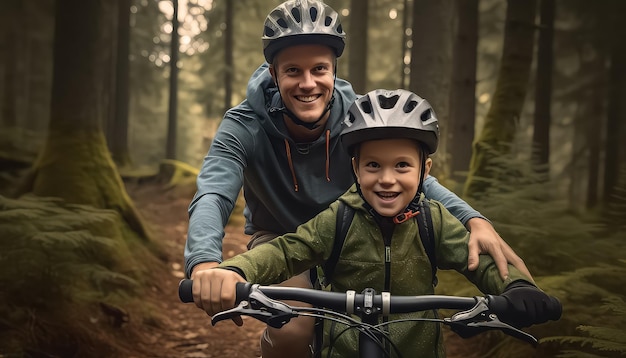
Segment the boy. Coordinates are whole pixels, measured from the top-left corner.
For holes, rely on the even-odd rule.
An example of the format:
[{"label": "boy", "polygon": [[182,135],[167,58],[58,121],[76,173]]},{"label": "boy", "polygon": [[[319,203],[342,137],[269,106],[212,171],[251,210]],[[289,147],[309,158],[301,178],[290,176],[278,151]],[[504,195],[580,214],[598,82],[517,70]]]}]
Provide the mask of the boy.
[{"label": "boy", "polygon": [[[353,156],[352,163],[356,184],[338,199],[352,207],[355,213],[330,284],[332,291],[343,292],[350,289],[359,292],[368,287],[398,295],[421,295],[434,293],[430,263],[420,239],[416,221],[410,218],[416,216],[418,200],[424,200],[420,188],[433,163],[429,155],[436,151],[438,143],[438,122],[429,104],[417,95],[404,90],[375,90],[361,97],[350,107],[341,136],[342,143]],[[203,307],[210,315],[234,307],[234,283],[246,280],[253,283],[270,284],[280,282],[326,261],[332,251],[335,236],[337,201],[328,208],[298,228],[295,233],[284,235],[224,262],[216,269],[211,270],[210,285],[194,285],[194,299],[210,294],[211,307]],[[545,322],[543,309],[548,296],[531,284],[531,280],[510,265],[507,280],[502,280],[492,258],[481,256],[478,270],[468,271],[467,264],[469,233],[440,203],[430,201],[438,267],[442,269],[454,269],[463,274],[485,294],[504,294],[514,307],[532,307],[508,319],[509,323],[519,326]],[[411,322],[389,326],[391,339],[405,356],[444,356],[439,326],[429,322]],[[324,342],[334,339],[333,356],[345,357],[356,351],[357,330],[351,329],[339,335],[346,328],[339,325],[325,325]],[[436,313],[429,311],[402,315],[406,318],[426,317],[433,318]],[[401,315],[394,315],[389,319],[398,319]]]}]

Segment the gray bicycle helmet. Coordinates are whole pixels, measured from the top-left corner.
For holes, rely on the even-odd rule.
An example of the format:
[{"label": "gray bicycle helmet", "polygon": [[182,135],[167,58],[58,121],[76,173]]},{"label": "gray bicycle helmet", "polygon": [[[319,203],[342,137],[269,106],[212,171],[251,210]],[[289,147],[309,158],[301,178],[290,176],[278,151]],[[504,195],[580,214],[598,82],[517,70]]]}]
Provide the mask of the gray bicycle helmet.
[{"label": "gray bicycle helmet", "polygon": [[400,138],[415,139],[423,144],[428,154],[432,154],[437,150],[439,134],[438,121],[432,108],[426,100],[411,92],[403,89],[391,90],[377,89],[366,94],[359,98],[352,104],[344,121],[345,126],[341,134],[342,143],[349,153],[353,151],[354,145],[366,141],[380,139]]},{"label": "gray bicycle helmet", "polygon": [[326,45],[333,49],[337,57],[342,55],[345,45],[345,35],[337,12],[321,1],[315,0],[291,0],[283,3],[270,12],[264,23],[263,41],[264,55],[268,63],[272,63],[274,57],[278,52],[286,47],[303,44],[319,44]]}]

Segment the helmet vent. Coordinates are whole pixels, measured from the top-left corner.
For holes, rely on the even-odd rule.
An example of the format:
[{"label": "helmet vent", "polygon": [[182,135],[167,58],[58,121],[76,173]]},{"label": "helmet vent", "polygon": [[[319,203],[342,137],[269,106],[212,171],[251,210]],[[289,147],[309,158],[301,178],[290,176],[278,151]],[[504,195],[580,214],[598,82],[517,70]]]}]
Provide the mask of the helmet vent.
[{"label": "helmet vent", "polygon": [[413,100],[412,100],[408,102],[407,102],[404,107],[403,109],[405,113],[409,113],[417,106],[418,102]]},{"label": "helmet vent", "polygon": [[337,28],[337,32],[339,33],[343,33],[342,25],[339,25]]},{"label": "helmet vent", "polygon": [[347,123],[348,121],[349,125],[351,125],[355,122],[356,118],[353,113],[349,113],[349,115],[347,119]]},{"label": "helmet vent", "polygon": [[361,107],[364,112],[368,114],[371,114],[372,112],[372,107],[370,102],[368,101],[365,101],[361,102]]},{"label": "helmet vent", "polygon": [[326,16],[325,19],[325,26],[330,26],[332,22],[332,18],[328,16]]},{"label": "helmet vent", "polygon": [[378,97],[378,101],[382,109],[389,109],[394,108],[399,98],[399,97],[400,96],[396,95],[390,97],[382,96],[384,95],[379,95]]},{"label": "helmet vent", "polygon": [[292,8],[291,11],[291,13],[296,21],[296,22],[300,23],[301,21],[301,16],[300,12],[298,8]]},{"label": "helmet vent", "polygon": [[288,25],[284,18],[279,18],[277,21],[278,25],[279,25],[283,28],[287,29],[288,27]]},{"label": "helmet vent", "polygon": [[428,120],[432,118],[432,111],[431,109],[427,109],[427,110],[423,112],[420,116],[420,118],[423,122]]},{"label": "helmet vent", "polygon": [[311,19],[314,23],[317,19],[318,12],[317,8],[313,7],[311,7],[309,11]]},{"label": "helmet vent", "polygon": [[264,35],[268,37],[273,37],[275,33],[272,29],[267,26],[265,26],[264,29]]}]

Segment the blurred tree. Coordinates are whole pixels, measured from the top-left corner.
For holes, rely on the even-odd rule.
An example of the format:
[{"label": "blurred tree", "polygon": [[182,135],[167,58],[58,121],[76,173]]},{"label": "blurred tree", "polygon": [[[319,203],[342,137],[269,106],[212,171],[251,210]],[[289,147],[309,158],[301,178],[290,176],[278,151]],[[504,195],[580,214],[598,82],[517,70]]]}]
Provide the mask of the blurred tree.
[{"label": "blurred tree", "polygon": [[39,196],[59,197],[70,203],[86,204],[99,208],[116,209],[128,223],[130,227],[142,236],[148,238],[147,233],[132,202],[128,196],[108,150],[101,126],[104,111],[102,107],[103,79],[107,66],[102,63],[102,51],[107,49],[107,43],[103,41],[106,25],[101,21],[111,9],[105,2],[97,0],[58,0],[55,6],[54,55],[51,115],[46,142],[34,165],[32,173],[22,190],[28,190]]},{"label": "blurred tree", "polygon": [[517,125],[528,86],[529,75],[532,62],[534,39],[534,24],[536,1],[516,0],[507,0],[506,21],[501,63],[494,95],[480,135],[474,142],[469,174],[465,183],[464,196],[473,197],[483,192],[490,186],[486,178],[498,179],[498,175],[493,172],[493,157],[508,153],[517,129]]},{"label": "blurred tree", "polygon": [[536,75],[535,98],[534,126],[533,135],[533,154],[534,162],[538,171],[546,174],[545,179],[548,179],[550,154],[550,134],[552,90],[553,39],[554,33],[555,4],[555,0],[540,0],[540,23],[538,41],[537,66]]},{"label": "blurred tree", "polygon": [[21,37],[26,36],[28,32],[20,31],[19,23],[24,22],[25,14],[24,3],[20,1],[12,1],[7,3],[0,15],[0,28],[2,31],[1,43],[3,56],[1,57],[3,78],[4,85],[0,87],[2,112],[0,114],[0,124],[5,128],[18,126],[18,98],[20,95],[24,96],[23,89],[24,81],[17,79],[25,74],[22,69],[24,65],[20,59],[24,57],[19,50],[23,47],[25,42]]},{"label": "blurred tree", "polygon": [[177,153],[176,149],[177,141],[177,126],[178,118],[177,114],[178,104],[178,78],[179,40],[179,35],[178,31],[179,27],[178,10],[178,0],[171,0],[173,6],[172,25],[170,49],[170,59],[169,96],[168,119],[167,137],[165,159],[177,159]]},{"label": "blurred tree", "polygon": [[609,71],[607,120],[604,168],[604,202],[608,204],[613,200],[613,195],[619,179],[620,166],[626,166],[626,148],[624,137],[626,133],[625,127],[626,117],[626,41],[622,35],[625,27],[623,16],[626,12],[626,1],[611,1],[606,16],[609,20],[610,26],[606,35],[609,39],[609,58],[610,64]]},{"label": "blurred tree", "polygon": [[113,61],[115,70],[114,83],[114,93],[112,96],[113,110],[111,112],[112,116],[108,117],[106,123],[106,135],[108,146],[114,160],[118,167],[129,167],[132,163],[128,143],[129,109],[129,72],[130,40],[130,0],[119,0],[117,6],[118,12],[116,33],[117,37],[114,42],[117,47],[115,54],[116,61]]},{"label": "blurred tree", "polygon": [[235,28],[234,23],[234,2],[230,1],[226,1],[225,17],[224,44],[224,113],[232,106],[233,78],[233,74],[235,70],[234,55],[234,32]]},{"label": "blurred tree", "polygon": [[348,37],[349,41],[348,52],[349,50],[348,66],[349,70],[347,79],[351,82],[353,88],[356,93],[363,94],[367,92],[367,82],[368,76],[367,69],[368,47],[368,16],[369,0],[351,0],[350,7],[350,25],[348,33],[353,35]]},{"label": "blurred tree", "polygon": [[[427,100],[433,107],[441,124],[441,137],[445,138],[447,134],[449,90],[450,86],[450,78],[452,43],[452,19],[450,15],[452,11],[452,0],[414,0],[412,12],[412,40],[409,89]],[[446,167],[446,157],[438,154],[436,162],[435,174],[441,177],[444,173],[438,169]],[[446,143],[442,139],[437,153],[447,153]]]},{"label": "blurred tree", "polygon": [[452,73],[450,93],[450,113],[447,123],[443,123],[447,128],[448,139],[447,137],[450,173],[455,180],[460,182],[464,176],[458,173],[468,170],[471,157],[471,148],[474,137],[475,117],[477,57],[478,33],[478,0],[454,0],[455,12],[457,20],[452,61]]},{"label": "blurred tree", "polygon": [[410,49],[409,45],[411,37],[410,34],[412,30],[410,25],[411,17],[411,13],[410,0],[403,0],[402,15],[402,41],[400,61],[401,61],[400,68],[400,82],[399,88],[407,89],[407,76],[409,68],[406,60],[410,54]]}]

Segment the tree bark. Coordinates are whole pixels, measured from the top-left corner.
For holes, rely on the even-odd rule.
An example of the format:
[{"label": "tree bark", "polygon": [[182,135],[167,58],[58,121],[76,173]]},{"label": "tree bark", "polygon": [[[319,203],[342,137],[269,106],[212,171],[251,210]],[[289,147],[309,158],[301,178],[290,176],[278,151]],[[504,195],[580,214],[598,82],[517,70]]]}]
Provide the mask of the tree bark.
[{"label": "tree bark", "polygon": [[354,34],[349,37],[349,59],[348,57],[349,69],[348,78],[355,92],[359,94],[364,94],[367,90],[367,54],[368,48],[367,44],[368,40],[368,16],[369,0],[351,0],[350,21],[350,34]]},{"label": "tree bark", "polygon": [[555,4],[555,0],[540,0],[540,27],[538,39],[537,69],[536,74],[535,105],[533,139],[532,138],[533,149],[532,147],[534,163],[538,172],[545,174],[545,180],[549,176],[550,142],[551,107],[552,89],[553,38],[554,30]]},{"label": "tree bark", "polygon": [[471,157],[471,148],[474,137],[476,97],[477,48],[478,42],[478,0],[456,0],[455,4],[458,21],[456,32],[452,61],[452,75],[450,95],[450,114],[447,125],[448,129],[448,152],[450,159],[450,169],[452,178],[459,182],[465,178],[459,172],[468,170]]},{"label": "tree bark", "polygon": [[609,204],[619,179],[621,165],[626,165],[626,158],[620,158],[620,155],[626,145],[621,135],[624,130],[622,125],[626,119],[626,63],[626,41],[619,34],[624,32],[623,15],[626,10],[626,4],[622,1],[615,1],[612,10],[612,22],[610,38],[610,62],[608,92],[608,102],[604,169],[604,203]]},{"label": "tree bark", "polygon": [[[447,153],[445,137],[448,129],[444,126],[448,123],[450,77],[452,45],[452,22],[450,14],[452,10],[452,0],[414,0],[412,12],[412,40],[409,89],[413,92],[426,99],[432,106],[441,124],[440,140],[438,153]],[[444,155],[438,155],[432,172],[441,177],[443,173],[438,169],[446,167],[446,159]]]},{"label": "tree bark", "polygon": [[108,138],[109,148],[112,154],[113,159],[119,167],[126,167],[132,165],[128,143],[129,109],[129,70],[130,40],[130,0],[119,0],[118,7],[117,45],[116,58],[115,92],[113,126],[113,136]]},{"label": "tree bark", "polygon": [[529,75],[532,62],[534,39],[534,21],[536,5],[536,1],[526,0],[508,0],[502,59],[497,80],[495,92],[480,135],[474,142],[469,174],[465,184],[464,195],[474,197],[483,192],[489,187],[489,179],[498,179],[493,169],[493,160],[496,156],[508,153],[516,132],[518,121],[528,86]]},{"label": "tree bark", "polygon": [[55,14],[54,56],[51,112],[47,140],[35,164],[28,184],[35,195],[59,197],[70,203],[91,205],[95,207],[117,210],[128,223],[131,228],[144,238],[148,238],[148,234],[135,208],[126,191],[108,150],[101,126],[104,113],[102,95],[103,91],[103,69],[108,68],[102,63],[100,54],[106,43],[102,41],[102,21],[103,2],[96,0],[60,0],[56,2]]},{"label": "tree bark", "polygon": [[178,69],[179,47],[179,37],[178,30],[179,26],[178,17],[178,0],[172,0],[173,8],[172,27],[170,62],[170,79],[169,83],[170,87],[169,99],[168,122],[168,127],[166,149],[166,159],[177,159],[176,151],[177,147],[177,107],[178,103],[177,99],[178,91]]},{"label": "tree bark", "polygon": [[227,1],[225,5],[226,6],[225,19],[226,28],[224,32],[224,59],[225,67],[224,76],[224,112],[231,108],[232,104],[233,84],[233,76],[235,67],[234,56],[234,32],[235,28],[234,23],[234,1]]}]

